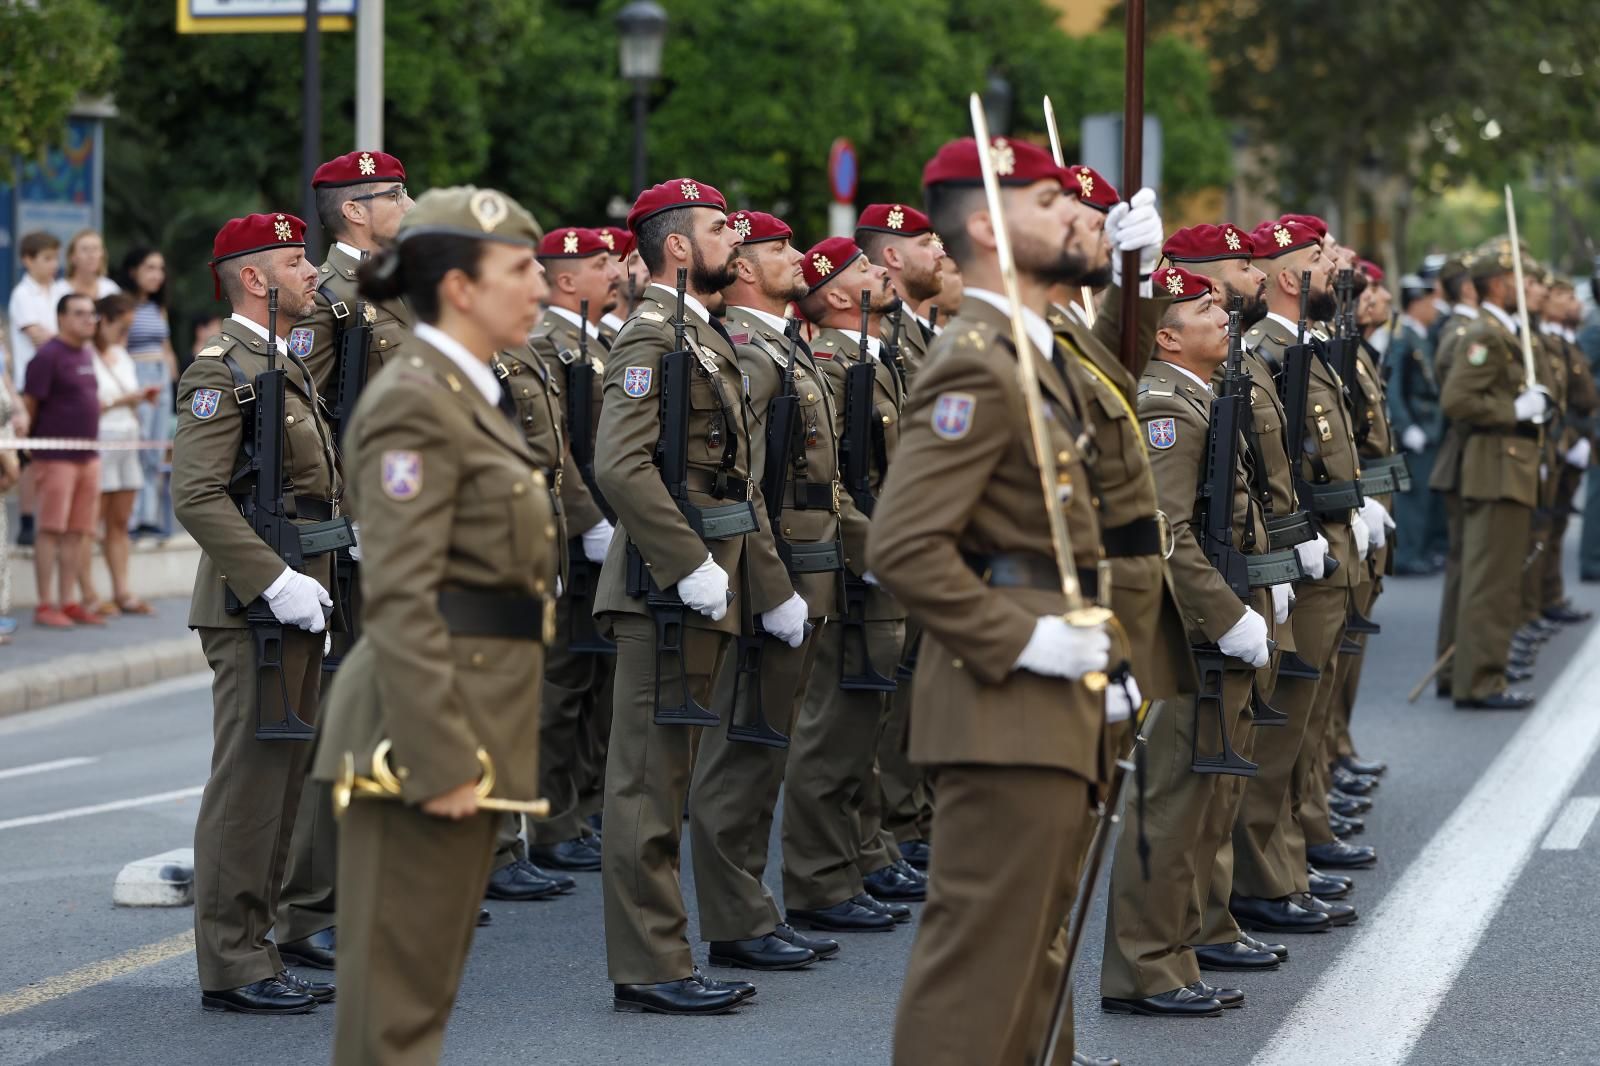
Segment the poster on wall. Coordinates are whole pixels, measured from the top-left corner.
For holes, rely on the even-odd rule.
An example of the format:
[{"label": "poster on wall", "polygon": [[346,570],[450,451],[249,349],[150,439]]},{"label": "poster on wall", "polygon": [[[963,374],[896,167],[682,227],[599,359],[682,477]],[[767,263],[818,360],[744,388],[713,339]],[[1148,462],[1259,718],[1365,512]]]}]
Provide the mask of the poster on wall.
[{"label": "poster on wall", "polygon": [[49,149],[43,160],[18,165],[18,183],[14,189],[0,186],[0,222],[6,229],[0,236],[4,254],[0,256],[0,286],[8,295],[20,274],[16,246],[22,235],[40,230],[56,235],[64,247],[73,235],[84,228],[100,228],[101,124],[97,118],[75,117],[69,121],[67,135],[60,146]]}]

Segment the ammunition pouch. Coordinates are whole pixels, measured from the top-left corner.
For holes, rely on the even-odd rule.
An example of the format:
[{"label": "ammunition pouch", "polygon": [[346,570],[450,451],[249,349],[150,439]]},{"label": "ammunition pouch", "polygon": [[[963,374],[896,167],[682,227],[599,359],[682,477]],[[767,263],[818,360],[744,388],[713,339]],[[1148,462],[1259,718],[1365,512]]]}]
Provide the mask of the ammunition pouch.
[{"label": "ammunition pouch", "polygon": [[1347,518],[1347,512],[1359,509],[1364,499],[1359,481],[1351,480],[1310,485],[1311,509],[1317,516],[1337,517],[1343,519]]},{"label": "ammunition pouch", "polygon": [[1266,587],[1300,580],[1306,576],[1296,552],[1291,548],[1248,557],[1248,582],[1251,589]]},{"label": "ammunition pouch", "polygon": [[791,575],[840,571],[843,567],[843,553],[841,544],[837,541],[795,544],[780,540],[777,543],[778,553]]},{"label": "ammunition pouch", "polygon": [[1412,480],[1404,455],[1396,454],[1375,459],[1364,461],[1360,482],[1363,495],[1381,495],[1397,492],[1406,492],[1411,488]]},{"label": "ammunition pouch", "polygon": [[1268,546],[1270,550],[1276,551],[1314,540],[1318,533],[1310,512],[1299,511],[1292,514],[1268,518],[1266,522],[1268,534]]}]

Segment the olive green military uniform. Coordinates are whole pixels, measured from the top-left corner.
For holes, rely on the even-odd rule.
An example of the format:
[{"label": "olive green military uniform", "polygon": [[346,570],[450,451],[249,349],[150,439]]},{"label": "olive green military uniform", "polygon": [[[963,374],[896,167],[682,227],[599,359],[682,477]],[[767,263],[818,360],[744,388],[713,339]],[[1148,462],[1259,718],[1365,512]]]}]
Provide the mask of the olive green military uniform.
[{"label": "olive green military uniform", "polygon": [[[361,260],[334,243],[320,269],[314,309],[289,336],[299,345],[309,344],[309,353],[303,359],[328,410],[337,408],[339,338],[344,328],[364,322],[370,327],[366,379],[356,386],[362,389],[387,364],[399,357],[404,344],[411,336],[412,313],[402,300],[370,301],[358,297],[355,274]],[[275,935],[279,943],[291,944],[333,926],[336,919],[335,890],[337,859],[337,833],[327,789],[308,779],[293,830],[285,881],[279,903]],[[330,674],[354,642],[360,614],[359,583],[341,589],[349,631],[332,636],[332,649],[323,669]],[[305,329],[312,333],[307,342],[294,334]]]},{"label": "olive green military uniform", "polygon": [[347,443],[352,476],[351,504],[362,523],[365,623],[362,636],[333,681],[315,773],[321,782],[337,781],[346,757],[365,778],[379,742],[390,741],[389,766],[399,778],[399,803],[356,795],[341,823],[338,889],[341,905],[337,962],[339,997],[333,1061],[339,1066],[387,1066],[436,1063],[470,945],[502,815],[483,810],[458,822],[425,814],[419,804],[481,777],[480,749],[493,767],[493,797],[522,801],[536,799],[539,681],[561,546],[547,478],[518,429],[447,356],[421,339],[411,338],[404,358],[385,369],[362,396]]},{"label": "olive green military uniform", "polygon": [[712,497],[713,476],[725,456],[726,433],[734,436],[733,465],[726,470],[728,483],[749,497],[756,531],[707,542],[695,533],[667,490],[652,460],[659,439],[662,357],[676,348],[672,323],[673,292],[652,283],[618,337],[607,364],[596,460],[596,480],[619,520],[595,598],[595,614],[618,646],[611,740],[607,758],[603,868],[608,969],[615,984],[649,984],[685,979],[693,971],[685,907],[677,874],[682,818],[699,727],[653,723],[657,701],[657,630],[644,596],[631,594],[629,578],[630,545],[657,587],[668,591],[710,556],[727,574],[734,599],[725,617],[715,622],[691,609],[684,609],[681,667],[666,657],[660,665],[660,700],[676,704],[684,690],[704,706],[741,625],[741,596],[755,615],[776,608],[793,594],[793,586],[768,533],[759,488],[750,482],[748,420],[738,359],[724,331],[692,306],[685,311],[686,335],[695,354],[688,399],[688,500],[701,509],[733,506],[737,499]]},{"label": "olive green military uniform", "polygon": [[1559,551],[1553,543],[1556,506],[1567,443],[1566,423],[1569,400],[1569,368],[1559,338],[1541,331],[1539,321],[1533,318],[1533,351],[1536,369],[1536,382],[1548,392],[1551,414],[1541,437],[1542,449],[1539,495],[1531,527],[1531,537],[1522,574],[1521,622],[1528,623],[1540,618],[1545,605],[1543,601],[1546,568],[1551,557],[1559,558]]},{"label": "olive green military uniform", "polygon": [[[596,717],[610,718],[613,655],[571,650],[572,635],[592,636],[593,589],[570,581],[558,604],[557,636],[547,654],[541,713],[543,719],[540,747],[543,797],[552,801],[551,817],[529,824],[530,844],[551,845],[583,836],[581,783],[604,768],[585,766],[589,736],[602,728],[591,721]],[[560,314],[548,310],[531,337],[530,344],[542,359],[548,375],[547,393],[555,416],[570,438],[569,407],[572,381],[580,372],[595,375],[588,424],[590,449],[598,430],[607,342],[591,336],[587,345],[587,365],[579,362],[580,342],[578,326]],[[569,450],[564,458],[561,497],[566,527],[568,565],[598,575],[598,567],[587,568],[580,536],[608,518],[599,501],[590,489]]]},{"label": "olive green military uniform", "polygon": [[[775,808],[787,768],[804,776],[803,760],[830,758],[829,751],[814,748],[794,751],[731,739],[724,728],[703,732],[696,759],[690,805],[690,832],[695,854],[701,935],[707,941],[747,940],[770,933],[784,918],[763,881]],[[819,370],[806,345],[796,347],[792,368],[803,457],[787,465],[778,533],[790,552],[842,551],[841,526],[849,526],[852,539],[864,543],[866,520],[838,487],[837,406],[833,382]],[[760,678],[762,710],[769,725],[794,739],[795,722],[828,617],[837,613],[837,570],[793,572],[794,588],[805,601],[814,630],[797,649],[772,638],[763,643]],[[767,470],[770,403],[783,390],[791,352],[782,331],[747,308],[732,307],[724,320],[750,393],[752,469]],[[755,724],[747,707],[734,707],[735,664],[728,662],[717,680],[715,708],[745,728]],[[789,810],[803,810],[820,798],[793,788],[787,793]]]},{"label": "olive green military uniform", "polygon": [[[566,577],[569,527],[564,510],[568,472],[562,468],[568,456],[562,422],[560,389],[547,365],[531,344],[520,349],[498,353],[491,365],[514,409],[515,419],[547,489],[549,507],[553,515],[558,537],[554,555],[564,585]],[[576,837],[576,791],[569,786],[551,796],[542,790],[554,783],[543,767],[547,717],[543,701],[550,693],[546,687],[541,695],[540,718],[540,795],[551,802],[551,815],[572,821]],[[502,818],[497,838],[493,870],[529,858],[521,836],[524,819],[520,815],[508,814]],[[527,832],[535,839],[542,821],[529,819]],[[550,649],[546,649],[544,668],[548,675]],[[559,604],[557,611],[558,633],[560,620]]]},{"label": "olive green military uniform", "polygon": [[[213,748],[211,774],[201,801],[195,836],[195,902],[196,954],[202,990],[223,991],[272,977],[285,968],[268,934],[275,920],[289,845],[311,752],[310,743],[256,740],[257,721],[272,724],[285,717],[276,676],[258,676],[254,644],[243,610],[228,612],[227,593],[246,606],[260,596],[284,570],[284,561],[257,536],[229,494],[231,475],[242,464],[252,408],[238,402],[235,373],[248,382],[267,369],[266,340],[231,317],[201,350],[180,381],[172,480],[175,515],[203,550],[189,615],[213,672]],[[329,434],[317,409],[317,392],[304,365],[288,355],[281,339],[277,365],[286,371],[284,445],[285,494],[301,520],[325,520],[337,512],[340,487]],[[308,722],[317,718],[324,636],[285,626],[281,683],[294,713]],[[331,587],[331,557],[323,554],[305,561],[302,572]]]},{"label": "olive green military uniform", "polygon": [[[1091,834],[1089,814],[1111,766],[1102,697],[1079,683],[1013,669],[1041,616],[1065,610],[1007,316],[970,291],[963,312],[935,341],[902,425],[904,439],[872,526],[869,562],[875,574],[926,625],[913,686],[910,757],[932,768],[936,793],[929,892],[897,1012],[893,1060],[902,1066],[976,1066],[1024,1061],[1045,1021],[1034,992],[1044,981],[1048,946],[1074,902],[1076,876]],[[1092,572],[1100,558],[1098,526],[1079,440],[1084,404],[1056,367],[1070,357],[1056,345],[1052,360],[1031,349],[1050,416],[1044,425],[1056,457],[1076,568]],[[1114,640],[1111,659],[1119,662],[1128,649]]]},{"label": "olive green military uniform", "polygon": [[1580,440],[1591,436],[1591,419],[1600,405],[1600,399],[1588,360],[1577,344],[1564,336],[1548,335],[1546,340],[1559,354],[1567,379],[1565,416],[1562,420],[1557,449],[1556,482],[1551,508],[1551,526],[1546,550],[1536,564],[1540,570],[1540,607],[1546,609],[1563,605],[1567,602],[1562,569],[1562,550],[1575,499],[1584,470],[1566,461],[1566,455]]},{"label": "olive green military uniform", "polygon": [[[1221,732],[1209,709],[1198,710],[1198,697],[1191,692],[1161,703],[1145,730],[1148,748],[1143,833],[1150,845],[1150,878],[1145,880],[1135,846],[1140,834],[1138,809],[1129,811],[1113,864],[1101,982],[1102,996],[1138,1000],[1189,985],[1201,979],[1189,937],[1199,928],[1198,901],[1209,898],[1215,852],[1231,829],[1238,791],[1221,775],[1194,773],[1190,767],[1198,734],[1200,751],[1216,752],[1222,747]],[[1154,361],[1145,370],[1138,391],[1138,413],[1150,444],[1149,459],[1161,508],[1171,517],[1174,548],[1170,563],[1174,588],[1192,641],[1215,643],[1252,607],[1265,619],[1271,616],[1270,593],[1259,588],[1243,603],[1209,561],[1198,539],[1198,489],[1207,461],[1211,394],[1171,365]],[[1233,746],[1247,752],[1251,729],[1249,706],[1255,671],[1234,661],[1221,679],[1224,721]],[[1247,450],[1241,444],[1231,511],[1235,544],[1265,550],[1268,536],[1246,472]],[[1214,804],[1222,808],[1226,817],[1208,817]]]},{"label": "olive green military uniform", "polygon": [[[784,892],[786,907],[811,910],[828,908],[863,892],[862,877],[900,859],[897,842],[881,828],[875,767],[878,744],[889,709],[888,692],[841,689],[840,677],[860,675],[866,668],[843,622],[824,627],[792,740],[783,832],[785,861]],[[868,588],[865,607],[865,642],[873,670],[892,679],[904,649],[907,610],[882,587]],[[810,345],[817,369],[830,380],[841,437],[847,368],[872,355],[861,352],[860,334],[824,328]],[[874,358],[874,412],[884,432],[884,457],[891,465],[898,445],[905,396],[895,369]],[[857,575],[867,572],[863,523],[845,527],[845,565]],[[885,472],[874,459],[870,464],[869,491],[880,494]]]},{"label": "olive green military uniform", "polygon": [[1459,481],[1462,517],[1461,584],[1456,619],[1452,693],[1456,699],[1481,699],[1503,691],[1509,640],[1519,617],[1523,554],[1529,541],[1533,508],[1538,504],[1539,427],[1516,421],[1512,403],[1525,385],[1522,355],[1517,337],[1486,308],[1459,341],[1460,348],[1446,378],[1442,398],[1444,412],[1462,436]]},{"label": "olive green military uniform", "polygon": [[[1430,489],[1440,493],[1444,502],[1448,542],[1435,653],[1440,657],[1455,646],[1461,577],[1463,536],[1463,508],[1460,490],[1462,461],[1467,430],[1450,423],[1447,427],[1429,482]],[[1441,332],[1435,360],[1435,373],[1442,392],[1465,336],[1477,323],[1482,312],[1472,308],[1458,308]],[[1447,662],[1437,680],[1438,695],[1450,696],[1453,668]]]}]

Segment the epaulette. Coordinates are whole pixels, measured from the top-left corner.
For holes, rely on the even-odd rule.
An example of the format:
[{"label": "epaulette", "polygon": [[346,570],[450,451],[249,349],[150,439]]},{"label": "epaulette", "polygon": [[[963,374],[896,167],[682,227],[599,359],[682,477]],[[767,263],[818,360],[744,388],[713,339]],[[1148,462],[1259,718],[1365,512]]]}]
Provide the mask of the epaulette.
[{"label": "epaulette", "polygon": [[831,349],[835,348],[834,342],[830,340],[822,340],[812,348],[813,357],[818,359],[831,360],[835,357],[835,352]]},{"label": "epaulette", "polygon": [[1148,395],[1160,398],[1171,397],[1175,395],[1175,385],[1168,385],[1165,378],[1157,378],[1158,384],[1145,380],[1141,381],[1138,392],[1139,396]]},{"label": "epaulette", "polygon": [[196,353],[196,358],[221,358],[227,350],[226,346],[220,345],[208,345]]}]

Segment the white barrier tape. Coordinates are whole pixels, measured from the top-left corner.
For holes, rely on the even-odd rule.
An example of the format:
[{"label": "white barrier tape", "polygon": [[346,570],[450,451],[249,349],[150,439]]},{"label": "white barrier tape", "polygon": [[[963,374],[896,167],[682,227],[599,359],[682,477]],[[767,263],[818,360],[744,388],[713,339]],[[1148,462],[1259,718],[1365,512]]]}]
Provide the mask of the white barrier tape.
[{"label": "white barrier tape", "polygon": [[164,449],[173,445],[172,440],[135,441],[107,441],[72,438],[29,438],[0,439],[0,449],[35,452],[42,451],[92,451]]}]

